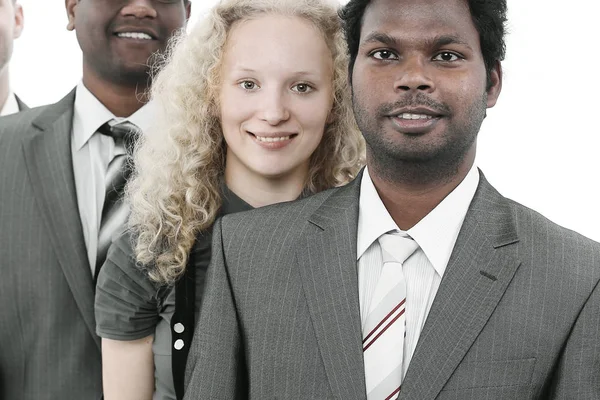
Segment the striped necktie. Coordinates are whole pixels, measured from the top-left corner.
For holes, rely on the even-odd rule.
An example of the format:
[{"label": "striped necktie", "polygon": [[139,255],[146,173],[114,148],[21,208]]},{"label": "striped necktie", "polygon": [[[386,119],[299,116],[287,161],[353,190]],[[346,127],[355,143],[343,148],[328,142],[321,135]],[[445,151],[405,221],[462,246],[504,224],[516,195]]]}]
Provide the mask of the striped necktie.
[{"label": "striped necktie", "polygon": [[124,204],[123,199],[124,189],[127,181],[132,171],[132,167],[131,156],[135,140],[139,132],[139,128],[129,122],[124,122],[116,124],[111,124],[114,120],[106,123],[99,128],[98,132],[113,138],[117,147],[125,148],[126,153],[117,155],[112,159],[107,168],[105,183],[105,198],[102,210],[101,220],[98,237],[97,255],[94,276],[96,282],[100,270],[106,258],[107,252],[112,240],[113,235],[125,224],[129,211],[128,207]]},{"label": "striped necktie", "polygon": [[392,400],[398,397],[403,377],[403,360],[404,352],[406,288],[402,265],[416,250],[418,246],[415,241],[410,238],[391,233],[386,233],[379,238],[379,242],[382,256],[383,268],[371,301],[368,315],[363,330],[363,346],[367,395],[367,400]]}]

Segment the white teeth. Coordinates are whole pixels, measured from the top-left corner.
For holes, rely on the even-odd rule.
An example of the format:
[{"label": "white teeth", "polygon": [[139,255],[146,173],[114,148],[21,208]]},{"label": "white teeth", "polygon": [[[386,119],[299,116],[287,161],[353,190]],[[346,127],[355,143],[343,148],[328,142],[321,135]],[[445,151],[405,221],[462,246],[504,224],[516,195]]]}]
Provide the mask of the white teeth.
[{"label": "white teeth", "polygon": [[145,33],[133,32],[124,32],[122,33],[118,33],[117,35],[118,37],[145,40],[152,40],[151,36]]},{"label": "white teeth", "polygon": [[432,119],[433,117],[434,116],[423,114],[419,114],[405,113],[401,113],[403,114],[399,114],[397,117],[401,119],[413,120],[424,119]]},{"label": "white teeth", "polygon": [[277,142],[281,141],[288,140],[292,137],[291,136],[275,137],[265,137],[255,136],[258,141],[265,142]]}]

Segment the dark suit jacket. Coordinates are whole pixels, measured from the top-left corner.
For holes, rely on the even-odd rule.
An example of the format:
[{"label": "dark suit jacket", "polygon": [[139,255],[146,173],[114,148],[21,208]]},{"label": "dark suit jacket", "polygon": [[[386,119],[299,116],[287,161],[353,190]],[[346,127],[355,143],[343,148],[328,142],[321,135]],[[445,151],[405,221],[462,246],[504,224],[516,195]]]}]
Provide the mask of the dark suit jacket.
[{"label": "dark suit jacket", "polygon": [[71,150],[71,129],[75,96],[74,91],[56,104],[32,109],[4,117],[0,129],[0,302],[0,399],[99,399],[101,395],[101,364],[100,341],[95,333],[94,312],[94,288],[80,221],[74,181]]},{"label": "dark suit jacket", "polygon": [[[458,400],[503,399],[600,399],[600,245],[578,234],[558,226],[533,211],[501,196],[482,176],[401,388],[400,399],[454,399]],[[186,399],[346,399],[366,399],[359,309],[356,248],[360,178],[350,184],[303,200],[224,217],[215,224],[212,263],[208,270],[206,292],[189,357]]]}]

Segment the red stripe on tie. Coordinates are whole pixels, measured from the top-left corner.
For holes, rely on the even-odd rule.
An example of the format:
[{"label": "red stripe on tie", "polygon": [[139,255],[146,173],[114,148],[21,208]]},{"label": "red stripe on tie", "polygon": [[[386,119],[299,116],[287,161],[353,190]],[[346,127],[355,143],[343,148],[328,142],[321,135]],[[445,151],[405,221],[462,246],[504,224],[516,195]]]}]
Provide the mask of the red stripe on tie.
[{"label": "red stripe on tie", "polygon": [[405,299],[403,299],[389,314],[385,316],[383,320],[363,339],[363,346],[372,334],[373,335],[382,324],[399,308],[405,303]]},{"label": "red stripe on tie", "polygon": [[398,394],[401,388],[402,387],[399,387],[387,397],[386,396],[385,400],[390,400],[394,395]]},{"label": "red stripe on tie", "polygon": [[384,327],[378,335],[367,345],[363,349],[364,352],[393,324],[398,318],[404,314],[405,309],[404,309],[399,312],[399,313],[388,325]]}]

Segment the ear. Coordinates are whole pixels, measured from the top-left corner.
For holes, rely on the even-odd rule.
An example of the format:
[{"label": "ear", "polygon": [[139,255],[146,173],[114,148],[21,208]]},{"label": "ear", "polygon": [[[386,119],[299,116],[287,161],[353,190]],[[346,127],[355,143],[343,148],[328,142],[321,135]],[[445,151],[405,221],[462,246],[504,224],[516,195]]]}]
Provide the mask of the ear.
[{"label": "ear", "polygon": [[490,108],[494,106],[500,94],[502,87],[502,67],[500,61],[496,61],[495,65],[490,74],[490,85],[487,91],[487,108]]},{"label": "ear", "polygon": [[186,4],[185,5],[186,17],[186,21],[189,20],[189,19],[191,15],[191,10],[192,6],[191,1],[184,0]]},{"label": "ear", "polygon": [[15,22],[13,32],[13,37],[14,39],[19,38],[21,34],[24,26],[24,18],[22,6],[19,4],[15,4],[14,6],[14,10]]},{"label": "ear", "polygon": [[65,0],[65,5],[67,13],[68,19],[68,21],[67,30],[71,31],[75,30],[75,14],[77,5],[79,0]]}]

